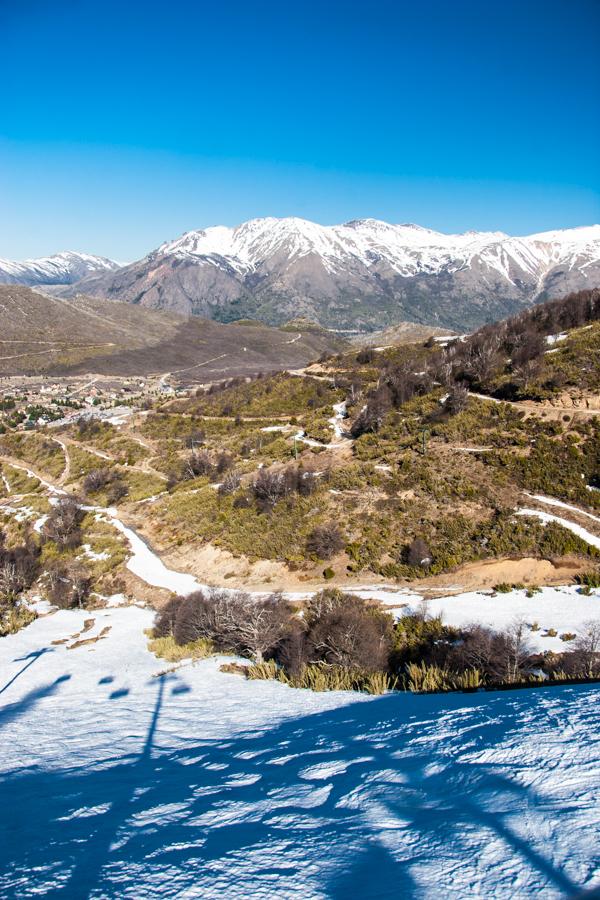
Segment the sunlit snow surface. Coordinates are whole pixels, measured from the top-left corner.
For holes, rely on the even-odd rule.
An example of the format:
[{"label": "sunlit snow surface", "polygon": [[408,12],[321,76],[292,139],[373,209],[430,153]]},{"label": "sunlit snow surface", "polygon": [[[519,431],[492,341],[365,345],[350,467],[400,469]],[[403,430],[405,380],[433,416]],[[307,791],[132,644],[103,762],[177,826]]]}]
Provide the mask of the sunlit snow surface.
[{"label": "sunlit snow surface", "polygon": [[[1,774],[0,897],[63,896],[69,898],[290,898],[569,897],[599,882],[600,687],[584,686],[493,693],[420,696],[398,694],[375,699],[355,694],[317,694],[220,673],[215,659],[160,675],[165,666],[146,651],[143,630],[151,624],[151,612],[137,607],[112,607],[101,611],[55,612],[0,643],[0,768]],[[75,641],[97,637],[110,628],[98,642],[73,646]],[[86,618],[95,620],[78,639]]]}]

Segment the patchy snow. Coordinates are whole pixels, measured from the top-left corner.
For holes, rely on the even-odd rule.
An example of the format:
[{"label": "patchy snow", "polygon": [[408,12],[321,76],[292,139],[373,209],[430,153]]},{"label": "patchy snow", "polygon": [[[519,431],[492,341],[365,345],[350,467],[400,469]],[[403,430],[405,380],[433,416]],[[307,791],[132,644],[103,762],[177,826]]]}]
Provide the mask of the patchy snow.
[{"label": "patchy snow", "polygon": [[191,575],[168,569],[160,559],[139,536],[136,532],[122,523],[117,515],[117,511],[113,508],[103,509],[95,508],[99,518],[104,519],[109,522],[127,538],[132,554],[126,564],[127,568],[151,586],[161,587],[180,594],[187,594],[203,586]]},{"label": "patchy snow", "polygon": [[[583,630],[584,623],[594,620],[600,620],[600,590],[594,590],[589,597],[579,592],[580,588],[571,585],[562,587],[543,587],[531,597],[527,597],[526,590],[514,590],[509,593],[494,593],[481,591],[464,593],[451,597],[441,597],[426,601],[428,612],[432,615],[440,614],[447,624],[458,627],[478,623],[501,631],[519,619],[531,625],[537,623],[540,630],[528,632],[528,639],[534,652],[566,652],[570,644],[559,639],[562,633],[578,633]],[[554,628],[559,634],[555,637],[547,637],[544,632]],[[418,604],[411,603],[411,608],[416,608]]]},{"label": "patchy snow", "polygon": [[36,514],[30,507],[24,506],[15,507],[10,504],[5,504],[0,506],[0,514],[12,515],[17,523],[21,523],[28,520]]},{"label": "patchy snow", "polygon": [[530,516],[537,518],[545,524],[549,522],[555,522],[567,529],[595,548],[600,549],[600,538],[578,525],[564,518],[532,508],[520,508],[516,513],[517,515]]},{"label": "patchy snow", "polygon": [[106,560],[110,558],[110,552],[106,551],[98,552],[94,551],[89,543],[84,543],[81,547],[81,551],[84,556],[94,561],[102,561]]},{"label": "patchy snow", "polygon": [[553,345],[568,338],[568,334],[565,332],[557,334],[551,335],[546,336],[546,343],[549,345]]},{"label": "patchy snow", "polygon": [[526,494],[531,498],[545,504],[557,507],[569,511],[574,512],[582,516],[589,518],[599,524],[600,524],[600,517],[590,513],[574,505],[568,504],[560,500],[542,495]]},{"label": "patchy snow", "polygon": [[341,424],[347,416],[347,404],[345,400],[333,405],[334,416],[329,419],[329,422],[333,427],[335,439],[338,441],[342,440],[344,436],[344,432]]},{"label": "patchy snow", "polygon": [[[0,776],[2,791],[0,894],[6,898],[52,896],[160,900],[164,898],[326,900],[330,898],[464,898],[566,897],[600,884],[597,799],[600,788],[600,688],[594,685],[487,693],[419,696],[400,694],[374,698],[348,693],[314,693],[220,673],[217,658],[171,668],[147,653],[143,632],[153,621],[150,610],[124,607],[91,611],[59,611],[0,641],[0,725],[8,739],[0,743]],[[95,620],[85,635],[99,640],[75,646],[85,619]]]},{"label": "patchy snow", "polygon": [[49,517],[48,514],[44,514],[36,520],[33,526],[33,530],[37,533],[41,533],[42,529]]}]

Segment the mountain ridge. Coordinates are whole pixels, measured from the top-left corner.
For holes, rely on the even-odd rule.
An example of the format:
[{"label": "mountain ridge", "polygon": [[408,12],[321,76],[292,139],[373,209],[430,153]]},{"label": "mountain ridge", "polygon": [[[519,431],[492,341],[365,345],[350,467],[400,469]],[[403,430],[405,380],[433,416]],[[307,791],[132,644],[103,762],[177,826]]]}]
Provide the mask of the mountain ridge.
[{"label": "mountain ridge", "polygon": [[536,233],[528,236],[509,236],[502,232],[467,232],[449,235],[413,224],[394,225],[375,219],[355,219],[341,225],[324,226],[296,217],[280,219],[268,217],[249,220],[235,227],[217,226],[191,231],[161,245],[141,259],[110,272],[93,273],[57,292],[67,297],[81,292],[110,299],[228,322],[241,318],[255,318],[276,326],[300,315],[333,330],[376,331],[404,320],[462,331],[511,314],[551,295],[558,296],[600,284],[600,225]]},{"label": "mountain ridge", "polygon": [[20,284],[25,286],[42,285],[61,285],[74,283],[93,272],[104,271],[114,271],[120,267],[118,263],[105,257],[73,251],[62,251],[48,257],[44,257],[17,261],[0,258],[0,284]]}]

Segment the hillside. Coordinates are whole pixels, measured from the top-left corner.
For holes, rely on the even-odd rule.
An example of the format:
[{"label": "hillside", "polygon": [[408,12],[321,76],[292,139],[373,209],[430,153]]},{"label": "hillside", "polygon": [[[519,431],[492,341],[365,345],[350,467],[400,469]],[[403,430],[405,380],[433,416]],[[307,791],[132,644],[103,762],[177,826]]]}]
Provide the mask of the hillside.
[{"label": "hillside", "polygon": [[199,319],[191,319],[133,306],[80,296],[72,300],[49,296],[18,285],[0,285],[0,374],[9,375],[46,373],[56,375],[91,373],[125,375],[172,372],[181,380],[201,372],[203,380],[303,365],[339,344],[338,338],[308,325],[303,332],[282,331],[254,323],[227,325]]},{"label": "hillside", "polygon": [[[85,476],[99,467],[108,471],[89,496],[97,504],[112,495],[114,478],[126,488],[119,498],[131,523],[174,565],[217,584],[275,586],[296,590],[328,580],[340,586],[383,582],[452,584],[457,576],[467,586],[507,582],[552,583],[594,567],[598,556],[600,493],[600,400],[598,292],[586,292],[538,308],[466,338],[342,352],[304,369],[250,378],[228,378],[174,400],[156,400],[125,424],[72,425],[53,435],[60,444],[45,446],[38,436],[8,432],[0,441],[4,454],[55,478],[61,471],[72,491],[87,491]],[[421,566],[410,548],[423,545],[428,564]],[[234,333],[262,333],[254,326],[235,326]],[[528,519],[514,516],[517,509],[535,510]],[[154,350],[131,351],[130,360]],[[481,564],[500,560],[496,569]]]},{"label": "hillside", "polygon": [[404,320],[461,332],[511,314],[531,304],[575,290],[594,287],[600,282],[600,225],[517,237],[498,232],[469,232],[449,236],[414,224],[394,225],[372,219],[355,220],[342,225],[324,226],[298,218],[279,219],[265,218],[248,221],[235,228],[215,227],[190,232],[163,244],[144,258],[114,272],[93,274],[61,292],[66,297],[80,292],[153,308],[203,316],[225,322],[248,317],[276,325],[301,315],[328,328],[360,332],[379,330]]},{"label": "hillside", "polygon": [[[428,897],[477,895],[513,899],[517,883],[527,894],[560,898],[597,885],[597,707],[600,672],[600,379],[600,292],[575,294],[464,338],[345,350],[299,371],[230,378],[169,397],[155,394],[114,420],[90,415],[27,430],[9,416],[0,443],[0,727],[10,726],[11,747],[0,753],[0,773],[8,814],[0,827],[2,896],[48,895],[119,896],[126,878],[135,896],[176,891],[217,897],[233,879],[244,897],[261,897],[265,887],[284,896],[347,896],[371,887],[375,863],[385,897],[408,891]],[[76,327],[79,306],[58,304]],[[502,401],[491,392],[522,397]]]}]

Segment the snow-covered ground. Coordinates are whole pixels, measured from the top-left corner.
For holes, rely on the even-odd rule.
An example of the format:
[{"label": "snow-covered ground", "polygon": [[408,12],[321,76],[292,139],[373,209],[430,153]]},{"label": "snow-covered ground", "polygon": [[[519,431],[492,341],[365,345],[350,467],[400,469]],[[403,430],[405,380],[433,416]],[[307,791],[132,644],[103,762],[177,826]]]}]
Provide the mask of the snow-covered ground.
[{"label": "snow-covered ground", "polygon": [[[50,896],[109,898],[366,898],[569,897],[599,882],[600,686],[582,686],[476,694],[417,696],[399,694],[376,698],[346,693],[317,694],[219,673],[219,660],[207,660],[160,675],[166,667],[147,652],[143,630],[151,623],[151,612],[134,606],[91,612],[55,612],[0,644],[0,761],[2,808],[0,819],[0,895],[6,898]],[[97,642],[73,646],[104,633]]]},{"label": "snow-covered ground", "polygon": [[[68,898],[306,898],[569,897],[600,882],[600,834],[597,808],[600,789],[600,687],[584,686],[463,695],[417,696],[397,694],[375,699],[352,693],[314,693],[220,673],[218,659],[173,667],[148,653],[144,631],[152,624],[152,611],[115,597],[104,610],[48,612],[47,603],[36,604],[41,617],[27,628],[0,641],[0,849],[0,897],[15,898],[62,895]],[[559,638],[543,638],[544,629],[572,631],[588,619],[600,618],[600,593],[585,597],[572,586],[533,595],[472,593],[431,601],[429,609],[454,625],[478,620],[499,628],[519,616],[541,627],[530,635],[539,649],[565,649]],[[200,586],[193,576],[168,569],[146,544],[117,518],[117,510],[90,508],[124,534],[133,553],[126,565],[148,583],[186,593]],[[407,590],[379,588],[359,591],[394,606],[419,604],[420,596]],[[46,484],[54,503],[60,491]]]}]

